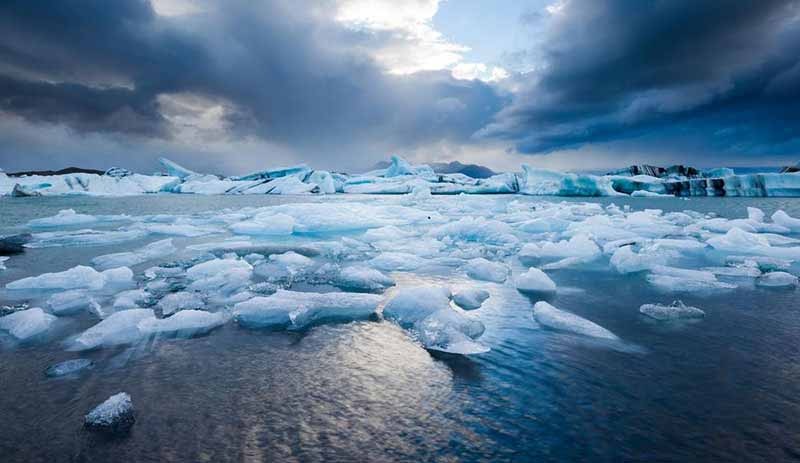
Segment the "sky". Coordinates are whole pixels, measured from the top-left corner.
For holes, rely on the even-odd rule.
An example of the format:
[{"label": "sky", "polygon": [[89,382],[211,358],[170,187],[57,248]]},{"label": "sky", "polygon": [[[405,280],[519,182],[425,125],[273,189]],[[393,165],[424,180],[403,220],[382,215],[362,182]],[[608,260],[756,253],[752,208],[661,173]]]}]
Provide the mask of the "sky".
[{"label": "sky", "polygon": [[6,0],[0,3],[0,168],[9,171],[77,166],[99,168],[118,166],[142,172],[158,171],[157,158],[164,155],[198,171],[232,174],[303,162],[317,168],[349,172],[362,171],[396,153],[415,162],[471,161],[499,170],[517,170],[521,163],[566,170],[600,170],[640,163],[710,166],[760,166],[793,164],[800,160],[800,0],[149,0]]}]

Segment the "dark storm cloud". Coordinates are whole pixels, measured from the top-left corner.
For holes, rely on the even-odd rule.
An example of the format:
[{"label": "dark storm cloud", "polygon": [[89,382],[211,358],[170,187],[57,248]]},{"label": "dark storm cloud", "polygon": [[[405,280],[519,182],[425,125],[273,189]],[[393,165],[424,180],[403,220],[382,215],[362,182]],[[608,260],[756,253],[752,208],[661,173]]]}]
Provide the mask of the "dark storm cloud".
[{"label": "dark storm cloud", "polygon": [[[309,162],[329,158],[343,159],[394,146],[412,147],[430,140],[465,139],[488,122],[503,104],[495,89],[482,83],[457,81],[446,72],[398,76],[386,75],[368,56],[367,49],[377,37],[345,29],[331,19],[335,5],[331,2],[296,2],[285,0],[208,2],[201,14],[167,18],[156,15],[148,0],[65,0],[57,2],[26,0],[0,3],[0,110],[33,123],[48,122],[63,124],[81,133],[140,136],[168,138],[175,128],[160,110],[159,95],[190,94],[225,104],[228,131],[237,136],[252,136],[296,148]],[[388,153],[375,152],[377,158]]]},{"label": "dark storm cloud", "polygon": [[693,0],[570,0],[563,3],[563,9],[548,19],[543,56],[542,71],[518,77],[522,88],[511,103],[481,135],[513,140],[522,152],[541,153],[592,143],[644,136],[650,139],[681,137],[703,138],[710,149],[751,154],[793,148],[800,135],[800,14],[797,1],[773,0],[699,1]]}]

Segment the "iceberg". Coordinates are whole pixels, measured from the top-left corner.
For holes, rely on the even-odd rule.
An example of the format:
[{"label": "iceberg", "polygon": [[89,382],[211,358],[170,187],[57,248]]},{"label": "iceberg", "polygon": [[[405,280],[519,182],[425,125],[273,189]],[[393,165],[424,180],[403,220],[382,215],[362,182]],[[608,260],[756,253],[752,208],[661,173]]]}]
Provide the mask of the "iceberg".
[{"label": "iceberg", "polygon": [[166,158],[160,157],[158,161],[166,171],[169,176],[184,180],[190,177],[200,175],[196,172],[190,170]]},{"label": "iceberg", "polygon": [[642,314],[660,321],[670,321],[688,319],[696,319],[705,317],[705,312],[695,307],[685,305],[683,302],[678,300],[669,305],[657,304],[645,304],[641,306],[639,310]]},{"label": "iceberg", "polygon": [[[774,223],[785,227],[793,232],[800,232],[800,219],[791,217],[782,210],[778,210],[771,217]],[[791,175],[797,175],[796,173]]]},{"label": "iceberg", "polygon": [[554,330],[567,332],[584,336],[615,341],[620,340],[615,334],[593,322],[566,311],[561,310],[544,301],[539,301],[534,306],[533,312],[535,320],[541,325]]},{"label": "iceberg", "polygon": [[235,304],[233,311],[236,321],[242,326],[253,328],[285,329],[294,330],[304,329],[315,324],[326,323],[347,322],[366,319],[374,315],[382,298],[377,295],[357,293],[310,293],[279,290],[272,295],[265,297],[257,297]]},{"label": "iceberg", "polygon": [[62,377],[70,375],[74,375],[78,373],[91,368],[94,366],[94,362],[88,359],[71,359],[48,367],[45,372],[46,376],[53,378]]},{"label": "iceberg", "polygon": [[475,310],[480,308],[485,300],[487,300],[490,296],[489,292],[485,290],[473,288],[460,290],[453,295],[453,301],[460,307],[465,310]]},{"label": "iceberg", "polygon": [[499,283],[505,282],[511,270],[505,264],[492,262],[483,258],[477,258],[469,261],[463,267],[468,276],[474,279]]},{"label": "iceberg", "polygon": [[85,427],[91,430],[112,433],[123,433],[129,430],[135,421],[135,416],[134,409],[130,395],[124,392],[121,392],[110,397],[90,411],[85,417],[84,422]]},{"label": "iceberg", "polygon": [[24,341],[46,332],[58,317],[46,313],[40,308],[31,308],[24,310],[18,311],[6,316],[0,317],[0,330],[6,331],[17,340]]},{"label": "iceberg", "polygon": [[531,266],[524,274],[518,276],[515,281],[516,288],[521,292],[534,293],[540,293],[544,294],[551,293],[555,293],[557,288],[552,279],[539,269]]}]

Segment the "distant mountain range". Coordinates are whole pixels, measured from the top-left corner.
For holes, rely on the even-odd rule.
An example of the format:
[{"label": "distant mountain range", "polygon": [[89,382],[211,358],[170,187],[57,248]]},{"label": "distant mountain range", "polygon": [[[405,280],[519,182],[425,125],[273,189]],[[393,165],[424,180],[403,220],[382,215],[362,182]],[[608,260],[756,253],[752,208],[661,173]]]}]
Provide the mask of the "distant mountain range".
[{"label": "distant mountain range", "polygon": [[[489,178],[497,173],[487,167],[475,164],[463,164],[458,161],[454,161],[449,163],[427,163],[436,173],[445,174],[452,174],[459,173],[476,179]],[[377,163],[373,166],[372,170],[385,169],[389,167],[390,163],[389,161],[382,161]]]}]

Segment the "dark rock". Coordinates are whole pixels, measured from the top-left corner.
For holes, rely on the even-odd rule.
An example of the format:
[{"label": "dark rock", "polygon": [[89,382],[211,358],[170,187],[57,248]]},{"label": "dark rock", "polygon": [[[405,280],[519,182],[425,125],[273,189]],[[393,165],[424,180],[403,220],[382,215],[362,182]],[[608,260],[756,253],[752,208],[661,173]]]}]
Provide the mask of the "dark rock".
[{"label": "dark rock", "polygon": [[0,256],[9,256],[23,253],[25,250],[24,245],[32,239],[32,235],[28,233],[23,234],[11,235],[10,236],[0,237]]},{"label": "dark rock", "polygon": [[26,186],[16,183],[13,188],[11,194],[12,197],[24,197],[41,196],[41,193]]}]

